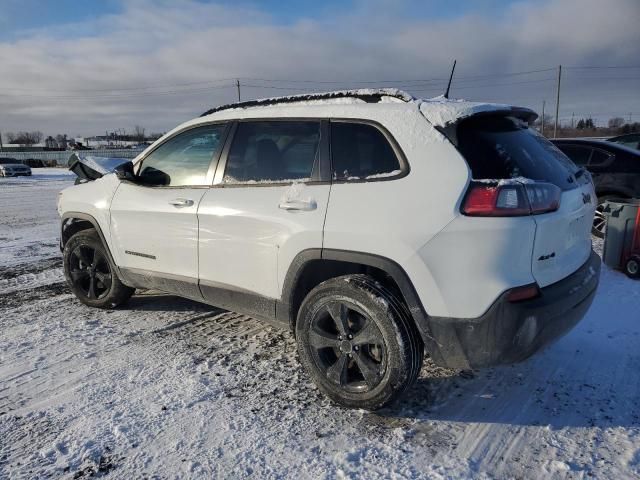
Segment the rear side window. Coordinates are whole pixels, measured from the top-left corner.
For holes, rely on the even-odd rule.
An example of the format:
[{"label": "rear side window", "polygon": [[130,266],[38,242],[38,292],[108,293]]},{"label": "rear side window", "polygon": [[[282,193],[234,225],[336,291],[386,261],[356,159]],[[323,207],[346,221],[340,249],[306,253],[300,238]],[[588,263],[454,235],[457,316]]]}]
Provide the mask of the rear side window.
[{"label": "rear side window", "polygon": [[564,190],[575,188],[577,184],[573,174],[577,169],[574,163],[547,139],[528,128],[527,124],[513,117],[491,116],[480,116],[461,122],[457,130],[458,148],[467,161],[474,179],[507,179],[520,177],[552,183]]},{"label": "rear side window", "polygon": [[310,179],[319,154],[320,130],[320,121],[257,121],[239,123],[228,156],[224,183],[279,183],[296,181],[306,181]]},{"label": "rear side window", "polygon": [[390,177],[401,173],[401,167],[398,159],[392,147],[383,133],[376,127],[368,124],[339,122],[331,122],[331,150],[333,177],[336,180],[361,180]]}]

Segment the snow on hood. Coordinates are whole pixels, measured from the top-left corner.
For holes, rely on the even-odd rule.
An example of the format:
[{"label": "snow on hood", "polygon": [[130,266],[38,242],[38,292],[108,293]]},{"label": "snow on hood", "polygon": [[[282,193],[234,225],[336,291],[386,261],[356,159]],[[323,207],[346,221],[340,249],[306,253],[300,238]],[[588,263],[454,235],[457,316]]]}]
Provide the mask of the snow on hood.
[{"label": "snow on hood", "polygon": [[69,170],[73,172],[80,178],[84,180],[94,180],[114,171],[118,166],[131,161],[131,159],[114,157],[101,157],[74,153],[69,157],[68,164]]}]

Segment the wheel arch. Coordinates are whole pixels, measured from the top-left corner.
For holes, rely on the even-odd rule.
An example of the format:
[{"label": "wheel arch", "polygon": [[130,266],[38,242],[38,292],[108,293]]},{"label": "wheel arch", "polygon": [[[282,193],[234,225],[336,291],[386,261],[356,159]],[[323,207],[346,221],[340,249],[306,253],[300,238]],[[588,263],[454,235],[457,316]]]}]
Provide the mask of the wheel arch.
[{"label": "wheel arch", "polygon": [[298,311],[305,297],[315,286],[328,279],[347,274],[362,273],[368,274],[390,287],[403,299],[411,313],[412,319],[419,332],[423,336],[422,326],[426,325],[427,314],[409,277],[402,267],[393,260],[378,255],[360,252],[334,249],[310,249],[299,253],[294,259],[289,268],[284,280],[281,298],[276,307],[276,316],[279,321],[288,324],[289,328],[294,332]]},{"label": "wheel arch", "polygon": [[130,286],[129,283],[124,281],[118,266],[114,259],[105,236],[96,218],[89,214],[81,212],[66,212],[61,219],[60,242],[60,247],[61,251],[72,236],[78,232],[90,229],[96,230],[101,242],[105,248],[110,261],[120,281],[126,285]]}]

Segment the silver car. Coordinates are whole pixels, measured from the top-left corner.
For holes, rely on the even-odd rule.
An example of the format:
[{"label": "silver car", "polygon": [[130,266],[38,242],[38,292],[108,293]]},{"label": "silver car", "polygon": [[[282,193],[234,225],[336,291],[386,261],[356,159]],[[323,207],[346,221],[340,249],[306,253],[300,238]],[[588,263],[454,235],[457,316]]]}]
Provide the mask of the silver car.
[{"label": "silver car", "polygon": [[11,163],[9,164],[0,164],[0,177],[26,176],[31,176],[32,174],[31,168],[29,166],[17,163]]}]

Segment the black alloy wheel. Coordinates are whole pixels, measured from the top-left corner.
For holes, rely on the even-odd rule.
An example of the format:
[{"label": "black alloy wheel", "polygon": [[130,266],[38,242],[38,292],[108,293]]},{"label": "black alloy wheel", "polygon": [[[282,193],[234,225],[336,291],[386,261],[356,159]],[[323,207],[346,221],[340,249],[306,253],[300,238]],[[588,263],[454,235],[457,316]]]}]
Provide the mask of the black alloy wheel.
[{"label": "black alloy wheel", "polygon": [[108,261],[103,254],[103,253],[87,245],[79,245],[74,248],[70,255],[69,262],[69,272],[74,286],[90,300],[101,299],[108,295],[112,282],[112,272]]},{"label": "black alloy wheel", "polygon": [[372,390],[380,383],[386,368],[386,350],[382,333],[375,323],[353,303],[345,301],[329,301],[312,319],[308,340],[313,352],[313,357],[318,369],[334,384],[350,392],[360,392]]}]

